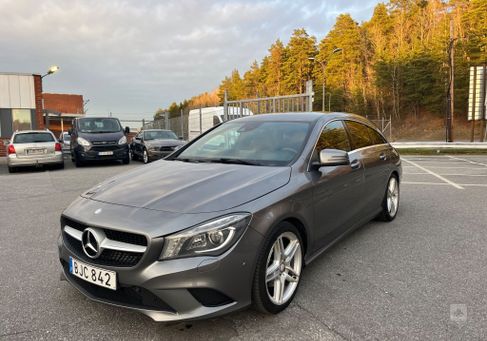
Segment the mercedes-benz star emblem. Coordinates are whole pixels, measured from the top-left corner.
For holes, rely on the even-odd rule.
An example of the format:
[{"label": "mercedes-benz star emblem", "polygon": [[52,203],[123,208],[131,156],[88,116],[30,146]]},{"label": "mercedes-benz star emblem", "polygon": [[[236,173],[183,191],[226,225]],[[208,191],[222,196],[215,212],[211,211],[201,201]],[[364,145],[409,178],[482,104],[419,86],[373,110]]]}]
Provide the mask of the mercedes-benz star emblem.
[{"label": "mercedes-benz star emblem", "polygon": [[100,246],[101,242],[101,237],[99,233],[95,230],[91,228],[88,228],[83,231],[82,238],[82,246],[83,250],[87,256],[93,259],[98,258],[103,250]]}]

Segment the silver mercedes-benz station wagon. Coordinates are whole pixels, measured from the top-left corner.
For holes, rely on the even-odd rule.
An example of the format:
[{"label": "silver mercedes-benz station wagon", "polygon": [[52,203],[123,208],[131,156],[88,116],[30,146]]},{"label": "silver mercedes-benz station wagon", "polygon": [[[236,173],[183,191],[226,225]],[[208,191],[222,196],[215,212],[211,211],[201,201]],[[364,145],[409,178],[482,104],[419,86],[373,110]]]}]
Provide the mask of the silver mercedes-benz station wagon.
[{"label": "silver mercedes-benz station wagon", "polygon": [[276,314],[286,308],[297,292],[304,267],[321,253],[348,233],[375,218],[385,221],[392,221],[398,213],[401,164],[399,154],[370,122],[362,117],[350,114],[288,113],[250,116],[220,124],[173,153],[167,158],[111,178],[83,193],[62,214],[59,242],[59,255],[65,277],[74,287],[93,300],[140,311],[157,321],[187,320],[221,315],[251,305],[264,312]]}]

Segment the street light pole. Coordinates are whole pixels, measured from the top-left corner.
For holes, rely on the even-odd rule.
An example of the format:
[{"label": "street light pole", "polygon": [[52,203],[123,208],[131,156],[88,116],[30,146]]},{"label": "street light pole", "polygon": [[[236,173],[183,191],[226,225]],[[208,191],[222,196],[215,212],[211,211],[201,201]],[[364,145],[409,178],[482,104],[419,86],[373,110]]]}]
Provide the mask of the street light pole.
[{"label": "street light pole", "polygon": [[[322,87],[322,112],[325,112],[326,108],[325,106],[326,100],[326,75],[325,71],[328,61],[331,57],[333,54],[338,53],[342,51],[342,48],[335,48],[324,60],[319,62],[322,67],[322,74],[323,78]],[[315,61],[317,59],[314,57],[310,57],[307,59]],[[330,108],[329,106],[329,110],[330,112]]]}]

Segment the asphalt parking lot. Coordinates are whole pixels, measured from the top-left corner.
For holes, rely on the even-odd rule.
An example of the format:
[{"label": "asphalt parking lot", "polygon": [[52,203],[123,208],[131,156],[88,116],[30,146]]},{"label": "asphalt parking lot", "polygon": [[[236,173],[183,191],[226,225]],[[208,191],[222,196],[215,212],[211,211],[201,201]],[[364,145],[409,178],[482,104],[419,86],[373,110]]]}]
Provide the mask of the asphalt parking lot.
[{"label": "asphalt parking lot", "polygon": [[156,323],[141,314],[89,301],[64,281],[60,281],[56,241],[59,230],[59,217],[63,209],[80,193],[105,178],[135,167],[144,167],[141,163],[133,162],[129,165],[107,164],[75,169],[67,159],[65,170],[41,171],[37,170],[8,174],[5,164],[0,164],[0,339],[138,339],[142,340],[203,339],[281,340],[286,339],[320,340],[393,339],[423,340],[427,339],[466,340],[487,339],[487,296],[486,292],[487,268],[487,156],[404,156],[400,211],[392,223],[371,222],[332,248],[305,269],[299,291],[294,301],[286,311],[276,316],[267,316],[247,310],[219,318],[189,323],[167,324]]}]

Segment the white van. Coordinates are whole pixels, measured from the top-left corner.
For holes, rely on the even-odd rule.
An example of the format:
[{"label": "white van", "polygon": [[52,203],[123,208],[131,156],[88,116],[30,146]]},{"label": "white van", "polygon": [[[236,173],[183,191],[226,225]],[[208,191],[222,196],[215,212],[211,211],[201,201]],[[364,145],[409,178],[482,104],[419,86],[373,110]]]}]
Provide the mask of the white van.
[{"label": "white van", "polygon": [[[224,106],[219,106],[217,107],[209,107],[201,108],[201,128],[200,125],[200,109],[194,109],[189,111],[188,126],[189,136],[188,140],[192,140],[198,136],[202,133],[216,125],[224,121]],[[247,108],[243,108],[242,116],[239,108],[229,108],[229,118],[231,119],[240,117],[245,116],[253,115],[253,112]]]}]

